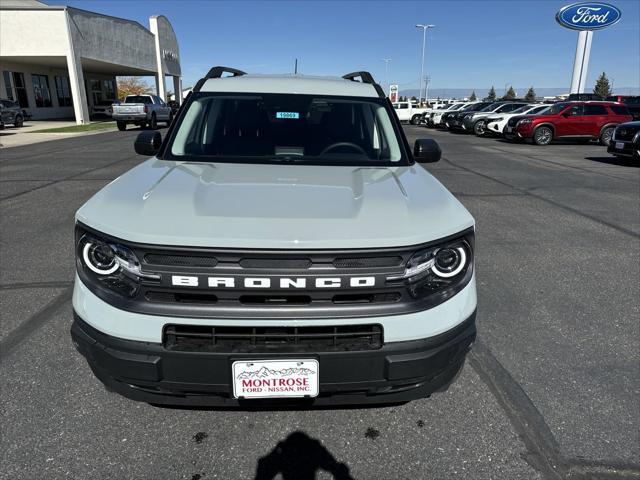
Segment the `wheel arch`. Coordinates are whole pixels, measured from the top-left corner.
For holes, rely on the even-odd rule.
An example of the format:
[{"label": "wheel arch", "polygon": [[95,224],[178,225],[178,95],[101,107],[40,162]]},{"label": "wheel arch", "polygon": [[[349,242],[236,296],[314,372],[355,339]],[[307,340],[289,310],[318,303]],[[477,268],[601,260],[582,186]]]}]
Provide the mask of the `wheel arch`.
[{"label": "wheel arch", "polygon": [[606,129],[609,128],[613,128],[615,129],[619,124],[620,123],[615,123],[611,122],[613,123],[608,123],[601,127],[599,136],[601,136]]},{"label": "wheel arch", "polygon": [[551,129],[554,137],[556,136],[556,129],[555,125],[549,122],[541,122],[533,127],[533,134],[539,128],[543,127],[547,127]]}]

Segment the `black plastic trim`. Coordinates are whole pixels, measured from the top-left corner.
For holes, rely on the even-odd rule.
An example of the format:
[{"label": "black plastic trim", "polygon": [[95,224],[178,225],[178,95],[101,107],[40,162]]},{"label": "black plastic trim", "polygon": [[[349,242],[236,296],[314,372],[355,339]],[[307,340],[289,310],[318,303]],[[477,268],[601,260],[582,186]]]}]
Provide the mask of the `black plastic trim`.
[{"label": "black plastic trim", "polygon": [[387,343],[377,350],[305,353],[302,358],[318,359],[320,367],[320,394],[316,399],[260,400],[245,401],[231,397],[231,364],[236,361],[301,358],[301,353],[262,353],[240,354],[208,352],[183,352],[165,350],[161,344],[120,339],[104,334],[89,325],[74,312],[74,321],[71,328],[71,336],[77,349],[86,359],[94,373],[109,389],[135,400],[161,404],[184,405],[237,406],[291,403],[296,405],[365,404],[407,401],[428,396],[432,393],[446,390],[455,379],[476,336],[475,311],[465,320],[448,331],[436,336],[416,340]]}]

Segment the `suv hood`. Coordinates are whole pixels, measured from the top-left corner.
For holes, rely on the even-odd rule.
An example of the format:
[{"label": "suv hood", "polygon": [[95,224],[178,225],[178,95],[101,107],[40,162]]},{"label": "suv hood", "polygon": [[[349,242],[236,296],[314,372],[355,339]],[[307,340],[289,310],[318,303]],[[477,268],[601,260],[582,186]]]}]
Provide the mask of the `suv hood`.
[{"label": "suv hood", "polygon": [[475,224],[471,215],[437,180],[418,164],[405,167],[345,167],[298,165],[293,164],[279,165],[174,162],[151,158],[107,185],[77,211],[76,220],[97,230],[125,240],[149,244],[230,248],[281,249],[328,248],[370,248],[414,245],[457,233]]}]

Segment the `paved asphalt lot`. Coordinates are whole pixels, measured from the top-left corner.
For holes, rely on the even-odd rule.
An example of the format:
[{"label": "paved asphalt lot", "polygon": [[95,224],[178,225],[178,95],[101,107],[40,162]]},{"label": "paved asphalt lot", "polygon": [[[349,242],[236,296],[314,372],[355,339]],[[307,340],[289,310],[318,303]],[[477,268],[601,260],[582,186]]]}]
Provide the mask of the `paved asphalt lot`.
[{"label": "paved asphalt lot", "polygon": [[438,139],[444,152],[442,162],[427,167],[467,206],[478,222],[479,339],[459,380],[448,392],[401,406],[361,409],[243,411],[167,409],[136,403],[105,391],[73,348],[68,333],[72,315],[70,300],[73,271],[73,214],[80,205],[107,182],[143,160],[132,151],[136,131],[108,133],[0,150],[0,292],[2,299],[0,334],[2,433],[0,479],[41,479],[226,479],[255,478],[258,463],[298,473],[283,478],[315,478],[302,473],[323,465],[335,473],[320,472],[317,478],[396,479],[597,479],[640,478],[640,345],[639,316],[640,288],[640,168],[614,160],[598,145],[518,145],[407,126],[410,142],[422,135]]}]

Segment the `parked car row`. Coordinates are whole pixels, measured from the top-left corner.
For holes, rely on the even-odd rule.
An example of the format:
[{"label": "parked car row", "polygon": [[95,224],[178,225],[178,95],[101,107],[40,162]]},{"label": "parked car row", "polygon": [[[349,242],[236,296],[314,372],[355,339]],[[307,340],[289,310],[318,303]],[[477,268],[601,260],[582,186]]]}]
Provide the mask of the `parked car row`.
[{"label": "parked car row", "polygon": [[584,142],[597,141],[608,147],[608,151],[616,155],[638,158],[640,154],[640,122],[631,122],[634,118],[628,107],[629,103],[621,101],[623,97],[616,97],[616,101],[567,101],[550,104],[533,103],[517,100],[489,102],[483,101],[452,104],[439,109],[432,109],[424,113],[420,123],[427,126],[483,136],[501,136],[510,141],[517,142],[530,141],[537,145],[547,145],[557,139],[571,139]]}]

